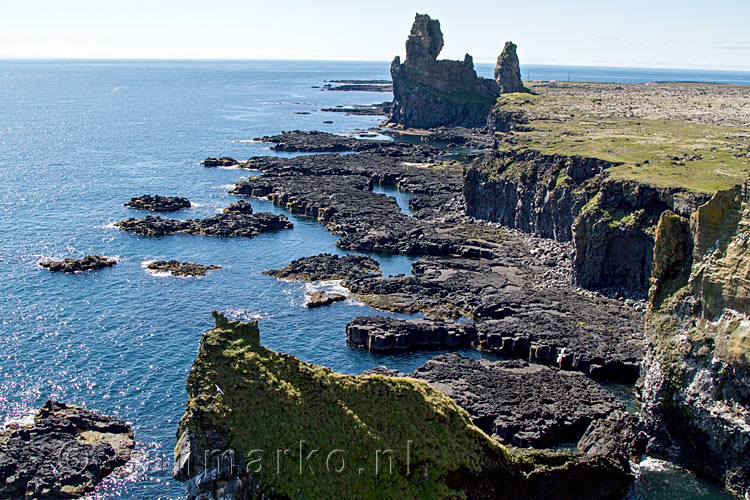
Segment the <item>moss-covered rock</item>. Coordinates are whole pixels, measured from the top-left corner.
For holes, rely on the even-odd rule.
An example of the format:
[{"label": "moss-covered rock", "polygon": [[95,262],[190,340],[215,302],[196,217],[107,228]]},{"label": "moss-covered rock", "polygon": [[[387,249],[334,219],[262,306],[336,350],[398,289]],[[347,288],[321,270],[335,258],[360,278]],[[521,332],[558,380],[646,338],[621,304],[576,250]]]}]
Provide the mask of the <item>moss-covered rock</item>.
[{"label": "moss-covered rock", "polygon": [[425,383],[411,379],[377,376],[347,376],[261,347],[257,323],[232,322],[215,312],[216,326],[202,337],[196,360],[186,382],[189,395],[186,412],[179,425],[174,477],[188,483],[188,498],[323,498],[434,499],[455,498],[476,499],[507,498],[615,498],[623,493],[631,477],[602,456],[568,452],[520,454],[497,443],[472,424],[469,415],[444,394]]}]

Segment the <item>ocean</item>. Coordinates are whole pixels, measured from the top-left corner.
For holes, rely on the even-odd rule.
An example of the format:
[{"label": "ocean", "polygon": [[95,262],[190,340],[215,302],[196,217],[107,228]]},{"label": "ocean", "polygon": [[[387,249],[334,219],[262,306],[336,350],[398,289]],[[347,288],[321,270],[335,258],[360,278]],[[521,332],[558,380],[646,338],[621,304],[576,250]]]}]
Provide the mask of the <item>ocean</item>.
[{"label": "ocean", "polygon": [[[313,221],[286,214],[295,224],[294,229],[247,239],[228,239],[183,235],[147,239],[112,228],[113,221],[145,214],[122,207],[131,197],[150,194],[187,196],[194,207],[168,216],[184,218],[208,217],[237,199],[227,193],[232,185],[252,173],[240,170],[204,168],[198,163],[207,156],[231,156],[241,160],[274,153],[253,138],[299,128],[344,133],[377,125],[380,118],[320,112],[320,108],[390,101],[391,94],[322,91],[314,88],[332,79],[388,79],[389,63],[251,61],[0,61],[0,423],[26,422],[47,399],[56,399],[120,417],[133,424],[137,443],[136,455],[123,477],[108,477],[90,499],[182,499],[184,487],[170,478],[176,427],[186,401],[185,379],[193,361],[201,334],[212,326],[211,310],[218,309],[237,319],[258,319],[263,345],[348,374],[381,365],[410,372],[437,352],[376,355],[346,345],[344,327],[352,317],[379,313],[353,301],[311,311],[304,307],[305,293],[314,289],[337,289],[336,283],[311,284],[282,282],[261,273],[282,266],[297,258],[325,252],[345,254],[333,245],[337,238]],[[630,498],[729,498],[716,487],[659,461],[646,461]],[[570,68],[571,79],[634,82],[670,80],[706,80],[750,84],[750,73],[688,72],[602,68]],[[53,274],[37,267],[40,260],[99,254],[118,259],[116,267],[79,275]],[[150,260],[177,259],[224,266],[204,278],[176,278],[150,274],[143,268]],[[412,257],[374,255],[388,274],[409,273]],[[569,68],[531,66],[523,68],[535,80],[566,80]],[[250,201],[256,211],[286,212],[262,200]],[[492,67],[478,64],[479,73],[489,77]],[[404,206],[409,196],[389,190]]]}]

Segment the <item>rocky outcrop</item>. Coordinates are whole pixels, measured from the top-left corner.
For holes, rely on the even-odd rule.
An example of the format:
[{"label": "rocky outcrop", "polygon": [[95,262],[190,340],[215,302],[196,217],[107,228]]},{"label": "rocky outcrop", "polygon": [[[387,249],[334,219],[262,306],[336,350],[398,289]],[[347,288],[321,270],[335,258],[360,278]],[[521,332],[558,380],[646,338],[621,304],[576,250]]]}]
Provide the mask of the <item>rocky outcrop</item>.
[{"label": "rocky outcrop", "polygon": [[621,288],[635,296],[646,296],[653,262],[653,232],[660,215],[666,210],[674,210],[685,215],[707,199],[706,195],[687,192],[681,189],[658,188],[632,181],[621,181],[608,178],[605,173],[613,164],[603,160],[575,156],[547,155],[532,150],[498,152],[492,157],[477,162],[465,171],[464,193],[468,214],[475,217],[499,222],[504,225],[563,242],[572,241],[574,245],[574,277],[576,284],[589,289]]},{"label": "rocky outcrop", "polygon": [[347,340],[353,345],[366,348],[372,352],[389,352],[419,349],[442,348],[456,348],[469,347],[476,339],[477,329],[472,323],[455,323],[450,321],[429,319],[406,320],[377,316],[363,316],[355,318],[348,323],[346,329]]},{"label": "rocky outcrop", "polygon": [[204,335],[187,382],[188,398],[186,412],[179,424],[174,477],[187,483],[187,498],[256,498],[368,498],[437,499],[461,497],[470,500],[499,498],[600,499],[622,497],[632,477],[607,458],[578,452],[538,450],[521,454],[498,443],[472,424],[468,414],[446,395],[421,381],[403,378],[343,375],[261,347],[257,323],[232,322],[215,312],[216,327]]},{"label": "rocky outcrop", "polygon": [[192,207],[191,204],[187,198],[181,197],[175,197],[143,195],[142,197],[133,198],[123,205],[127,207],[136,209],[149,210],[157,212],[170,212]]},{"label": "rocky outcrop", "polygon": [[286,152],[324,152],[331,153],[376,151],[380,155],[386,157],[421,157],[422,159],[440,154],[440,149],[426,145],[416,145],[405,142],[395,142],[387,140],[358,139],[353,137],[338,135],[316,131],[286,131],[274,136],[265,136],[255,140],[263,142],[273,143],[272,150]]},{"label": "rocky outcrop", "polygon": [[521,77],[520,65],[517,53],[517,47],[513,42],[507,41],[502,52],[498,58],[494,76],[501,93],[528,92],[530,91],[523,85]]},{"label": "rocky outcrop", "polygon": [[210,157],[203,160],[202,165],[206,167],[231,167],[236,166],[240,163],[233,158],[229,157],[222,157],[220,158]]},{"label": "rocky outcrop", "polygon": [[449,258],[425,258],[413,263],[414,276],[381,276],[351,275],[341,283],[358,299],[377,308],[402,313],[425,313],[434,318],[452,318],[465,317],[476,319],[475,323],[453,323],[436,320],[399,320],[387,318],[357,318],[347,326],[347,336],[352,344],[380,352],[439,347],[448,348],[473,346],[482,350],[552,365],[567,370],[581,371],[594,377],[632,383],[638,378],[640,361],[645,353],[645,340],[643,334],[643,316],[628,304],[595,295],[541,286],[543,278],[528,267],[513,262],[513,254],[509,253],[499,261]]},{"label": "rocky outcrop", "polygon": [[181,277],[205,277],[208,271],[221,269],[221,266],[213,265],[205,265],[189,262],[182,262],[174,260],[168,261],[156,261],[148,264],[146,268],[152,271],[159,272],[167,272],[174,276]]},{"label": "rocky outcrop", "polygon": [[265,232],[287,229],[291,229],[293,225],[285,216],[268,213],[247,214],[232,211],[204,219],[192,219],[180,220],[149,216],[141,219],[127,219],[114,224],[123,231],[131,232],[139,235],[156,237],[176,233],[228,237],[253,237]]},{"label": "rocky outcrop", "polygon": [[443,47],[443,37],[438,20],[433,20],[429,16],[417,14],[406,44],[406,58],[403,64],[397,56],[391,66],[391,74],[393,81],[394,103],[389,122],[411,128],[428,128],[446,125],[482,126],[486,124],[488,114],[500,91],[494,81],[477,77],[472,58],[468,53],[463,61],[436,60]]},{"label": "rocky outcrop", "polygon": [[116,469],[129,461],[134,444],[133,434],[128,425],[120,419],[97,414],[81,407],[48,401],[35,416],[33,424],[23,426],[12,425],[0,431],[0,497],[7,500],[56,500],[82,497],[93,490],[98,483]]},{"label": "rocky outcrop", "polygon": [[[476,360],[456,354],[442,354],[432,359],[407,376],[426,381],[452,398],[469,413],[475,425],[499,442],[519,447],[546,448],[578,442],[593,421],[609,417],[614,412],[624,412],[624,407],[615,396],[584,375],[520,361],[500,361]],[[585,443],[587,449],[605,445],[604,432],[591,430]],[[625,459],[631,455],[624,453]]]},{"label": "rocky outcrop", "polygon": [[301,258],[293,261],[282,269],[264,271],[265,274],[281,279],[308,281],[342,280],[353,274],[381,274],[378,261],[363,255],[348,255],[342,256],[327,254],[322,254],[315,256]]},{"label": "rocky outcrop", "polygon": [[54,272],[77,273],[102,269],[107,267],[111,267],[117,264],[116,260],[96,255],[92,255],[80,259],[72,258],[66,258],[61,261],[45,261],[39,262],[39,266]]},{"label": "rocky outcrop", "polygon": [[226,214],[229,213],[239,214],[243,214],[248,215],[253,213],[253,209],[251,204],[244,200],[240,200],[237,202],[231,204],[224,208],[222,212]]},{"label": "rocky outcrop", "polygon": [[336,302],[340,302],[346,300],[346,295],[334,293],[329,293],[322,291],[314,291],[308,295],[308,300],[305,304],[307,308],[317,308],[330,305]]},{"label": "rocky outcrop", "polygon": [[729,190],[718,192],[688,219],[669,212],[662,215],[656,234],[653,286],[650,292],[651,308],[647,318],[647,332],[650,341],[643,386],[643,416],[649,436],[648,452],[677,462],[721,482],[738,495],[750,495],[750,316],[750,251],[747,246],[750,223],[750,182]]}]

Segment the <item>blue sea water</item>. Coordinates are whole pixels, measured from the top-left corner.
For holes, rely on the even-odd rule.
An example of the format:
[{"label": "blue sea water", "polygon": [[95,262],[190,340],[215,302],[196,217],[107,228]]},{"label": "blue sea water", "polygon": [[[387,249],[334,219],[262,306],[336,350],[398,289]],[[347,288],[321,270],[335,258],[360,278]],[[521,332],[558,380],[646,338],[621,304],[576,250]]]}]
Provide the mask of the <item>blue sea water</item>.
[{"label": "blue sea water", "polygon": [[[292,129],[316,129],[339,133],[376,126],[380,119],[319,112],[322,107],[381,102],[391,95],[312,89],[331,79],[387,79],[388,63],[261,62],[0,61],[0,423],[27,420],[49,397],[124,418],[134,426],[138,452],[125,477],[109,477],[91,498],[101,499],[162,499],[183,497],[183,486],[170,478],[176,426],[184,410],[186,379],[202,333],[212,326],[211,309],[217,309],[239,319],[259,319],[262,342],[269,347],[342,372],[357,373],[380,364],[410,372],[435,352],[380,356],[347,346],[343,328],[352,317],[378,312],[353,301],[311,311],[304,307],[305,293],[315,287],[336,288],[336,283],[314,285],[279,281],[262,274],[265,269],[281,267],[296,258],[325,252],[343,254],[334,245],[336,238],[317,223],[287,214],[295,225],[294,229],[247,239],[227,239],[185,235],[147,238],[120,232],[110,224],[126,217],[146,215],[121,206],[132,196],[155,194],[187,196],[195,205],[174,217],[207,217],[236,199],[227,193],[232,184],[253,173],[230,169],[207,169],[198,164],[204,157],[229,155],[239,159],[272,153],[266,144],[250,142],[252,138]],[[39,260],[99,254],[117,258],[116,267],[82,275],[53,274],[38,268]],[[224,266],[204,278],[179,279],[146,273],[144,263],[159,259],[177,259]],[[386,274],[410,273],[410,257],[377,255]],[[716,489],[698,482],[688,498],[722,498]],[[383,186],[379,190],[394,197],[408,213],[408,196]],[[284,212],[265,201],[251,200],[256,211]],[[660,498],[657,486],[648,486],[633,498]]]}]

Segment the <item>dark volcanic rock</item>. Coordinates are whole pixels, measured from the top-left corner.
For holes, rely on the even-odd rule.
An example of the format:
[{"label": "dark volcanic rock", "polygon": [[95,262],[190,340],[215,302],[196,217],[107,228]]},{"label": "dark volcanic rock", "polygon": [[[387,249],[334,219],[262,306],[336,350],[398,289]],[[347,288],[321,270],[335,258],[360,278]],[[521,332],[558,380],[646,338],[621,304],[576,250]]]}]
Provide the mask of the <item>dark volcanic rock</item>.
[{"label": "dark volcanic rock", "polygon": [[235,237],[253,237],[265,232],[292,228],[293,226],[284,215],[277,215],[270,213],[247,214],[231,212],[216,215],[206,219],[175,220],[149,216],[141,219],[128,219],[115,223],[115,226],[125,231],[146,236],[161,236],[174,233],[195,234],[210,236]]},{"label": "dark volcanic rock", "polygon": [[253,213],[253,209],[250,203],[244,200],[240,200],[237,202],[229,205],[223,209],[223,213],[245,214],[248,215]]},{"label": "dark volcanic rock", "polygon": [[337,135],[325,132],[313,131],[286,131],[279,135],[262,137],[254,140],[276,144],[270,149],[286,152],[354,152],[377,151],[378,155],[388,157],[418,157],[425,158],[439,155],[441,151],[433,147],[422,145],[415,145],[403,142],[394,142],[387,140],[358,139],[353,137]]},{"label": "dark volcanic rock", "polygon": [[593,421],[608,417],[613,411],[625,409],[614,395],[581,373],[563,371],[555,368],[533,364],[523,361],[501,361],[493,362],[468,358],[457,354],[438,355],[416,370],[411,376],[426,381],[451,397],[470,414],[474,423],[492,437],[503,443],[520,447],[546,448],[568,443],[577,443]]},{"label": "dark volcanic rock", "polygon": [[348,341],[357,346],[365,347],[372,352],[389,352],[401,350],[439,348],[458,348],[471,346],[476,337],[476,327],[469,323],[455,323],[447,321],[428,319],[404,320],[378,316],[356,317],[347,324],[346,333]]},{"label": "dark volcanic rock", "polygon": [[181,197],[173,197],[144,195],[137,198],[133,198],[128,202],[123,205],[130,208],[149,210],[157,212],[169,212],[191,207],[191,203],[187,198]]},{"label": "dark volcanic rock", "polygon": [[443,47],[443,38],[439,22],[426,15],[417,15],[406,43],[406,59],[402,65],[399,57],[395,58],[391,66],[391,75],[393,80],[394,106],[389,122],[407,127],[426,128],[448,125],[481,126],[486,124],[488,114],[500,92],[495,81],[477,77],[471,56],[467,54],[464,61],[436,60]]},{"label": "dark volcanic rock", "polygon": [[67,258],[61,261],[44,261],[39,263],[40,266],[54,272],[76,273],[101,269],[113,266],[117,263],[115,260],[96,255],[91,256],[87,256],[81,259]]},{"label": "dark volcanic rock", "polygon": [[264,273],[277,278],[282,279],[309,281],[342,280],[353,274],[365,274],[380,273],[379,263],[372,258],[362,255],[348,255],[341,257],[337,255],[324,254],[316,256],[300,258],[281,269],[264,271]]},{"label": "dark volcanic rock", "polygon": [[127,424],[120,419],[100,415],[80,407],[48,401],[35,416],[33,426],[11,426],[0,432],[0,497],[7,500],[22,500],[26,499],[53,500],[81,497],[93,490],[96,485],[116,468],[126,464],[129,460],[134,444],[133,434]]},{"label": "dark volcanic rock", "polygon": [[330,305],[336,302],[344,301],[347,297],[345,295],[333,293],[333,294],[322,291],[316,291],[309,294],[309,299],[306,303],[306,307],[311,308],[316,308]]},{"label": "dark volcanic rock", "polygon": [[343,85],[325,85],[323,89],[330,91],[350,91],[373,92],[392,92],[394,87],[390,84],[345,84]]},{"label": "dark volcanic rock", "polygon": [[384,103],[369,105],[356,105],[349,107],[344,107],[344,106],[332,108],[324,108],[320,110],[323,112],[327,112],[344,113],[348,115],[370,116],[387,115],[392,111],[392,102],[384,102]]},{"label": "dark volcanic rock", "polygon": [[518,46],[509,41],[505,45],[503,50],[497,61],[497,65],[494,73],[495,79],[500,89],[501,93],[524,92],[529,92],[524,86],[521,79],[520,65],[516,51]]},{"label": "dark volcanic rock", "polygon": [[221,269],[221,266],[211,265],[204,265],[188,262],[182,262],[174,260],[168,261],[156,261],[147,265],[147,269],[159,272],[168,272],[174,276],[184,277],[193,276],[206,276],[208,271]]},{"label": "dark volcanic rock", "polygon": [[424,258],[414,263],[414,276],[399,276],[395,277],[352,275],[342,283],[358,298],[375,307],[392,311],[409,313],[422,312],[438,317],[471,316],[477,320],[476,325],[457,324],[454,336],[445,336],[445,325],[441,322],[408,320],[419,325],[405,328],[401,320],[383,319],[373,320],[373,324],[359,319],[352,323],[349,340],[355,344],[381,351],[420,348],[420,343],[410,344],[415,338],[432,347],[439,347],[443,338],[448,342],[443,346],[473,345],[482,350],[535,361],[585,373],[598,378],[634,382],[638,377],[640,361],[644,354],[643,315],[620,302],[591,294],[532,285],[539,279],[531,268],[514,263],[512,254],[508,254],[504,261],[459,259],[455,258]]},{"label": "dark volcanic rock", "polygon": [[238,165],[239,163],[238,161],[230,157],[226,157],[216,158],[210,157],[205,159],[202,163],[206,167],[229,167]]}]

